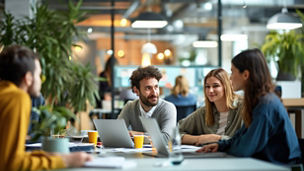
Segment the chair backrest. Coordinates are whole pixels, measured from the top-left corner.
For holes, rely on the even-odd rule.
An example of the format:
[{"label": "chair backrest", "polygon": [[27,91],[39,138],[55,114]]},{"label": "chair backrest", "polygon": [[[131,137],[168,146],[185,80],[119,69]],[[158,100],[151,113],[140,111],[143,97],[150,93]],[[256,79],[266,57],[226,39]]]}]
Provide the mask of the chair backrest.
[{"label": "chair backrest", "polygon": [[302,158],[301,161],[304,166],[304,139],[300,138],[298,138],[299,145],[300,145],[301,153],[302,157],[301,155]]},{"label": "chair backrest", "polygon": [[186,117],[194,111],[196,110],[196,105],[190,105],[188,106],[176,106],[177,112],[177,122],[182,119]]}]

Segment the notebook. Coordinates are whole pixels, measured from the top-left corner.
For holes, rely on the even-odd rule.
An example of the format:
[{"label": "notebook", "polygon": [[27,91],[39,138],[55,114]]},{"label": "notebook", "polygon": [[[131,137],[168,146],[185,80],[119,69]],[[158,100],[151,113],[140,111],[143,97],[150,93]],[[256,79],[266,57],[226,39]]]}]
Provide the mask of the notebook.
[{"label": "notebook", "polygon": [[124,148],[132,148],[135,146],[134,145],[133,141],[132,141],[125,123],[124,120],[118,119],[119,120],[113,119],[95,119],[93,120],[95,127],[96,127],[104,147]]},{"label": "notebook", "polygon": [[[168,157],[169,155],[169,151],[166,143],[162,136],[160,129],[157,122],[154,118],[150,118],[140,117],[140,119],[144,128],[149,134],[151,136],[152,142],[157,151],[158,152],[156,157]],[[208,153],[198,153],[194,151],[189,152],[185,151],[182,150],[182,155],[183,153],[184,158],[220,158],[225,157],[228,155],[227,154],[222,152]],[[143,153],[147,155],[153,155],[150,153]]]}]

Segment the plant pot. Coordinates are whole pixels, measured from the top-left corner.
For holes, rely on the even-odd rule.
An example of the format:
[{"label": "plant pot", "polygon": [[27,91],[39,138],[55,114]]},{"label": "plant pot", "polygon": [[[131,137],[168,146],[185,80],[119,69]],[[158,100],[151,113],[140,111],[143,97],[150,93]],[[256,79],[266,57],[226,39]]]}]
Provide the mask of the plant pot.
[{"label": "plant pot", "polygon": [[67,138],[56,138],[48,137],[44,137],[42,141],[42,150],[49,152],[63,153],[66,154],[70,152],[69,147],[69,139]]},{"label": "plant pot", "polygon": [[295,81],[296,79],[296,77],[289,73],[283,72],[280,70],[279,71],[276,78],[277,81]]}]

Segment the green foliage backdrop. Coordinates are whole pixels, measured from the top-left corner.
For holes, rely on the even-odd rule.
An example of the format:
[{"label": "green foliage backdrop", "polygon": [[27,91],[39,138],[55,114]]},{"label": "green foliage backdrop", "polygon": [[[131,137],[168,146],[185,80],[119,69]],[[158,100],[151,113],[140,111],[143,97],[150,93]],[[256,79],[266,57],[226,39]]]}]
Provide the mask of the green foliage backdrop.
[{"label": "green foliage backdrop", "polygon": [[36,12],[34,18],[25,18],[21,20],[15,20],[11,14],[4,14],[5,18],[0,23],[0,31],[1,35],[0,40],[0,45],[5,46],[16,44],[25,45],[40,54],[43,73],[46,79],[42,86],[42,94],[50,100],[50,106],[70,106],[76,111],[81,111],[86,109],[86,103],[87,101],[95,107],[95,96],[98,97],[97,85],[96,84],[97,77],[91,73],[91,69],[89,65],[85,66],[72,60],[72,47],[75,46],[74,40],[79,40],[84,38],[86,34],[79,31],[75,25],[77,23],[85,19],[85,13],[80,11],[81,1],[74,5],[70,0],[67,11],[57,11],[51,10],[45,5],[36,6]]}]

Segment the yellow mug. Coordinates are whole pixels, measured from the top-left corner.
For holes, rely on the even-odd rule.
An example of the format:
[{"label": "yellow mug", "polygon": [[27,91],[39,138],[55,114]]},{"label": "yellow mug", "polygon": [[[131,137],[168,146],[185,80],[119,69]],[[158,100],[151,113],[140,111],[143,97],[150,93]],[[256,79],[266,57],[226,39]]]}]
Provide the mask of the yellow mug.
[{"label": "yellow mug", "polygon": [[143,148],[144,136],[145,135],[134,135],[134,140],[135,148]]},{"label": "yellow mug", "polygon": [[94,143],[94,145],[97,145],[97,141],[98,133],[97,131],[89,131],[88,133],[89,143]]}]

